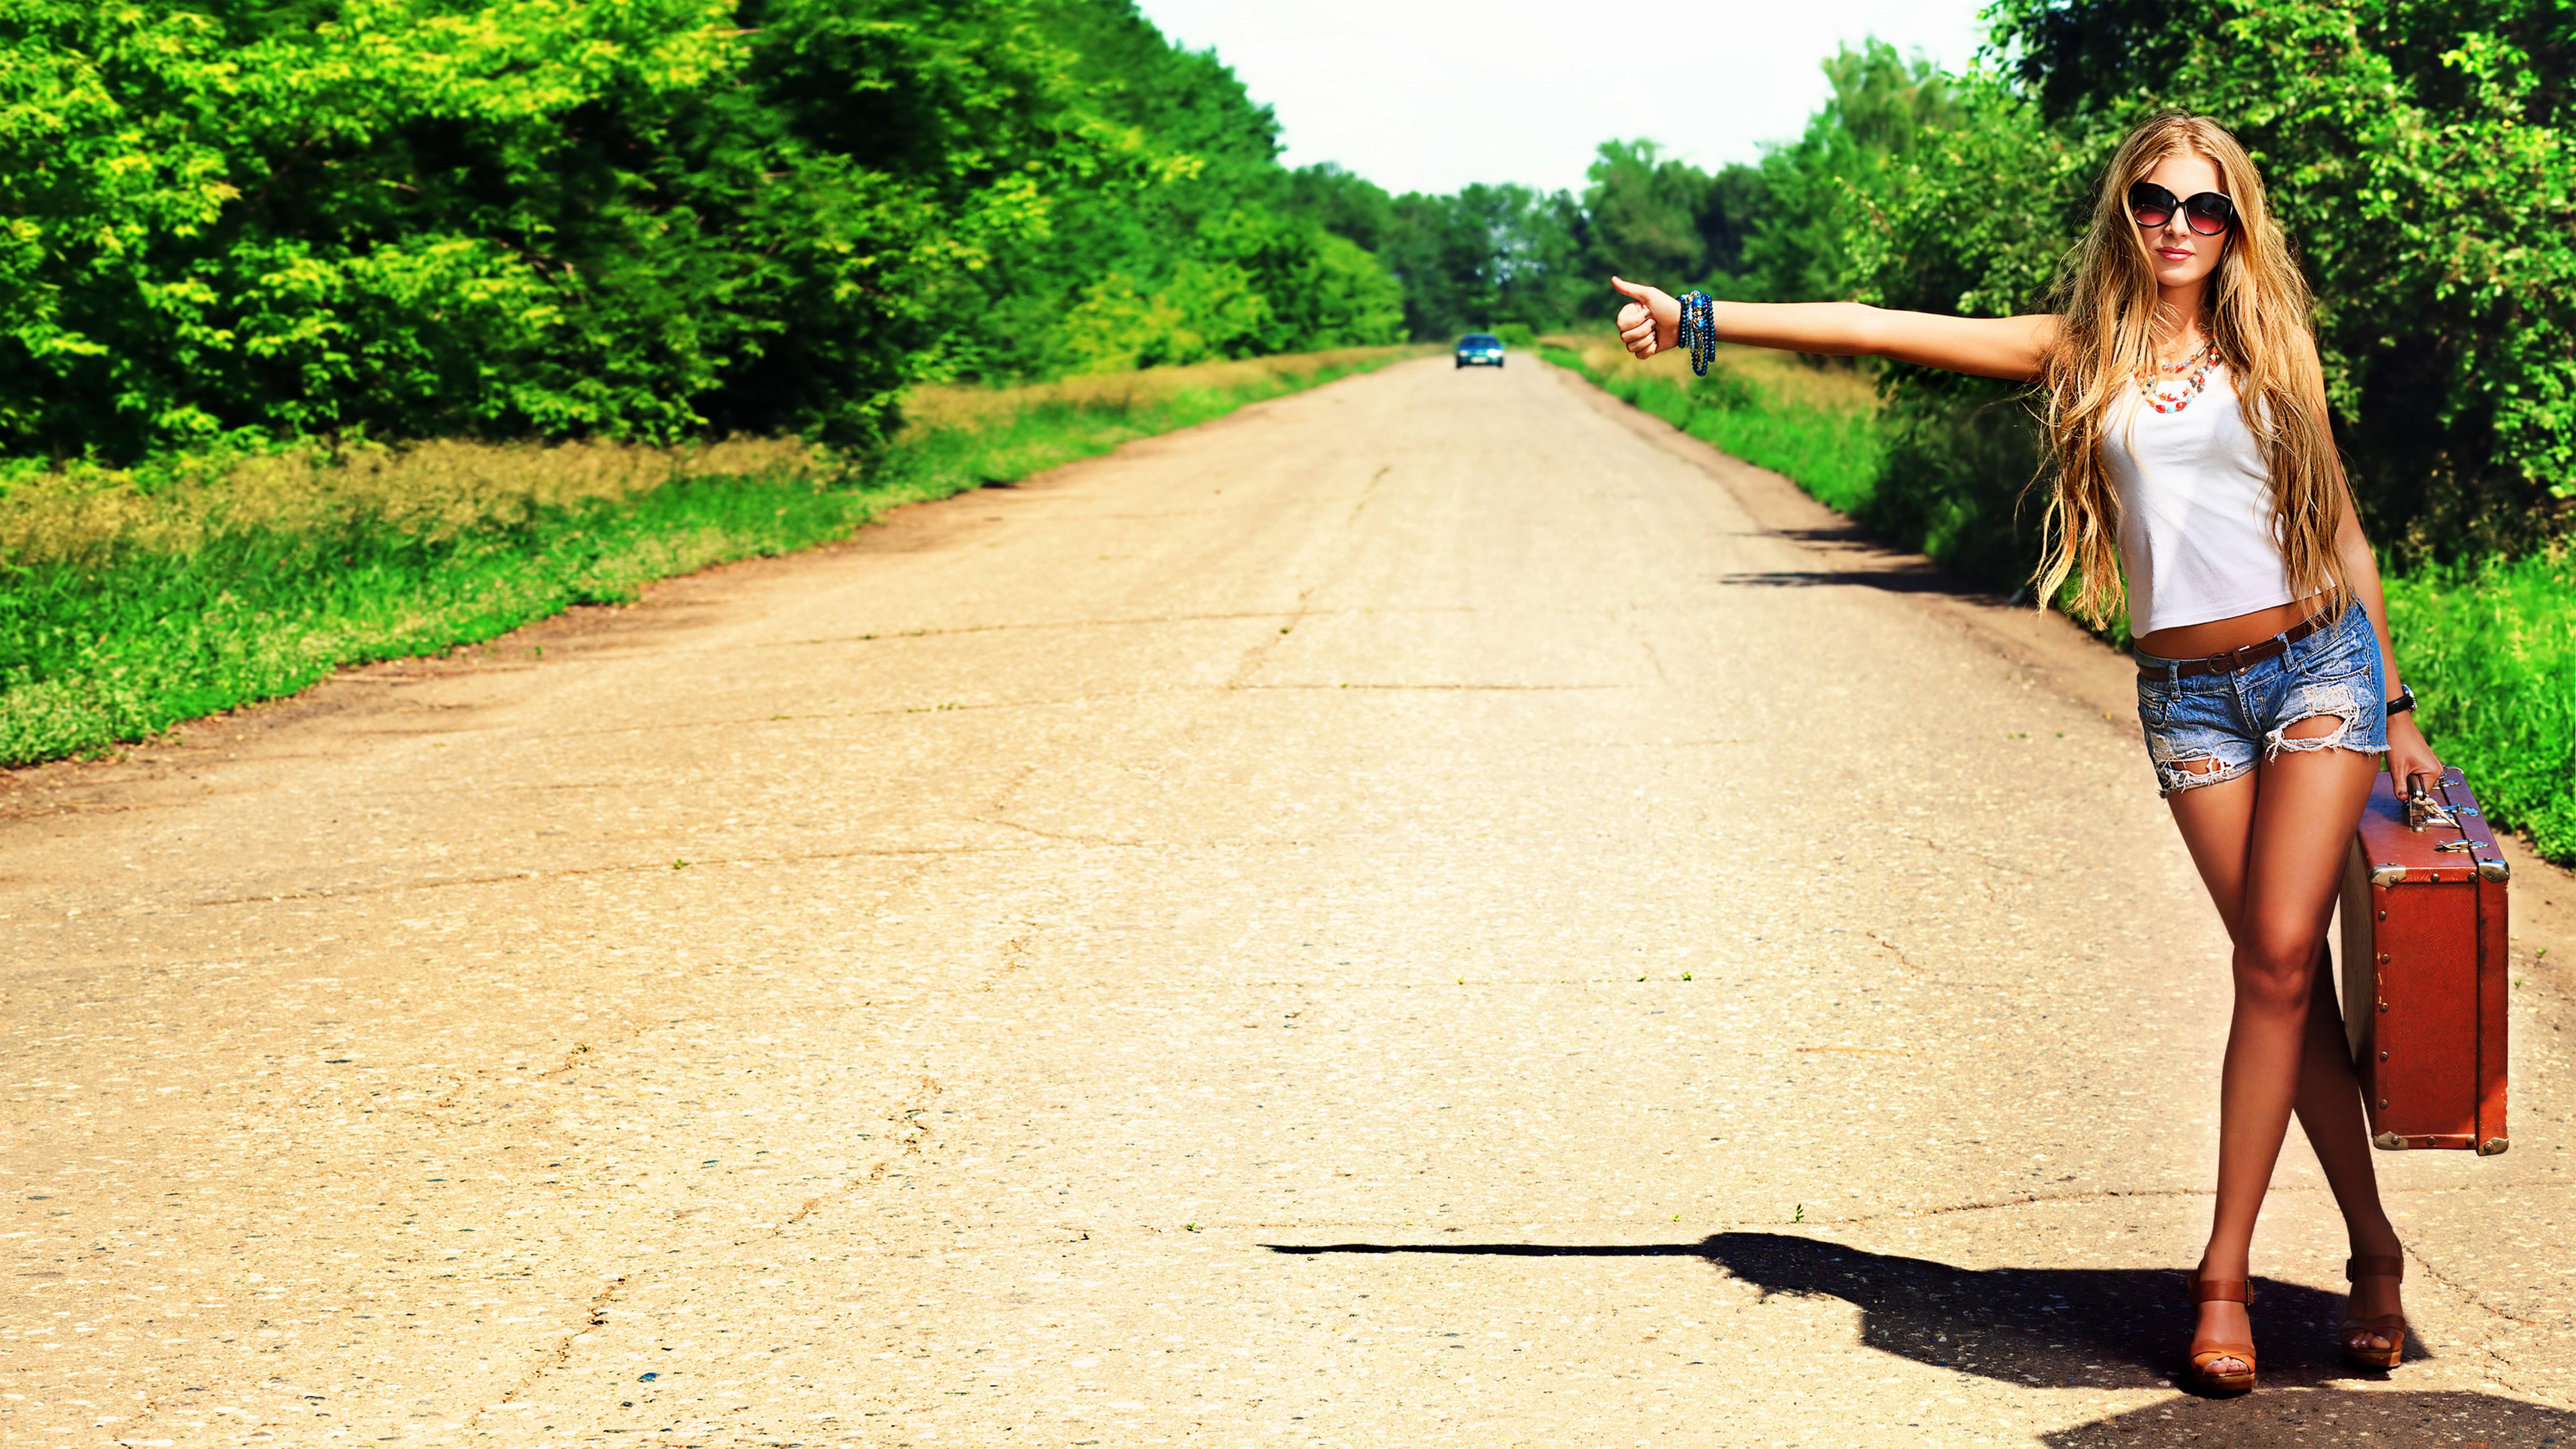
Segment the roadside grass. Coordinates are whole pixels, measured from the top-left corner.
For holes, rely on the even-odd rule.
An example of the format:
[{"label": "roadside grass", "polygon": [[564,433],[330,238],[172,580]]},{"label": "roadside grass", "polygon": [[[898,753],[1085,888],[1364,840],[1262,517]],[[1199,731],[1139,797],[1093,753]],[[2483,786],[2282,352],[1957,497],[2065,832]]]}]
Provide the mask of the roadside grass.
[{"label": "roadside grass", "polygon": [[2386,581],[2391,628],[2404,678],[2421,696],[2422,727],[2438,755],[2463,770],[2492,822],[2527,832],[2540,855],[2563,864],[2576,864],[2576,550],[2561,549],[2512,561],[2426,570]]},{"label": "roadside grass", "polygon": [[668,450],[590,441],[547,446],[436,441],[402,448],[314,443],[273,451],[160,458],[134,469],[22,467],[0,475],[0,766],[101,753],[191,718],[302,689],[340,667],[478,643],[576,604],[626,602],[648,583],[730,560],[784,553],[845,537],[891,508],[1025,476],[1429,350],[1390,346],[1071,379],[1021,388],[935,387],[912,396],[906,432],[880,456],[861,461],[789,440],[736,440]]},{"label": "roadside grass", "polygon": [[1734,456],[1783,474],[1835,510],[1856,515],[1866,512],[1882,470],[1887,445],[1877,422],[1878,400],[1872,379],[1858,369],[1837,364],[1818,366],[1766,349],[1721,346],[1707,377],[1694,376],[1684,355],[1672,352],[1639,362],[1610,337],[1557,335],[1539,340],[1541,357],[1580,374],[1613,395]]},{"label": "roadside grass", "polygon": [[[1867,376],[1751,349],[1722,348],[1707,378],[1694,378],[1679,353],[1637,362],[1607,336],[1553,336],[1539,340],[1540,355],[1730,454],[1783,474],[1829,506],[1994,586],[2013,588],[2025,563],[2007,508],[2030,473],[2027,450],[2004,418],[1912,419],[1953,461],[1934,469],[1922,440],[1901,437],[1906,423],[1883,416]],[[2390,623],[2404,675],[2422,697],[2422,725],[2438,753],[2465,771],[2494,825],[2527,833],[2540,855],[2576,866],[2576,548],[2386,577]],[[2125,651],[2129,638],[2124,617],[2103,632],[2107,642]]]}]

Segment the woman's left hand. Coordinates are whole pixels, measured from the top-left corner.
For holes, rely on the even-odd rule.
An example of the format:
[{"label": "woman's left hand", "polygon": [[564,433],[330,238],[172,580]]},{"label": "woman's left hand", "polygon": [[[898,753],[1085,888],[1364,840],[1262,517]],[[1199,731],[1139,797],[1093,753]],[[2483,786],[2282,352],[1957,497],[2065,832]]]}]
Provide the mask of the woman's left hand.
[{"label": "woman's left hand", "polygon": [[2427,790],[2439,784],[2444,767],[2429,746],[2410,712],[2390,719],[2388,729],[2388,767],[2398,795],[2402,798],[2412,793],[2412,781],[2420,776]]}]

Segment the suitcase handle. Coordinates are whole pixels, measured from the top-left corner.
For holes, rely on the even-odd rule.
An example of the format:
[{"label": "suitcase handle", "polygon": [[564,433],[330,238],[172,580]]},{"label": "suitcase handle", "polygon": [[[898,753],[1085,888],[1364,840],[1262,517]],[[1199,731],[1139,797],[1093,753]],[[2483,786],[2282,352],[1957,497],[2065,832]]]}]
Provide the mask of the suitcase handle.
[{"label": "suitcase handle", "polygon": [[2409,830],[2419,833],[2432,824],[2451,829],[2460,829],[2456,819],[2448,808],[2428,798],[2420,776],[2409,780],[2410,790],[2406,802],[2406,811]]}]

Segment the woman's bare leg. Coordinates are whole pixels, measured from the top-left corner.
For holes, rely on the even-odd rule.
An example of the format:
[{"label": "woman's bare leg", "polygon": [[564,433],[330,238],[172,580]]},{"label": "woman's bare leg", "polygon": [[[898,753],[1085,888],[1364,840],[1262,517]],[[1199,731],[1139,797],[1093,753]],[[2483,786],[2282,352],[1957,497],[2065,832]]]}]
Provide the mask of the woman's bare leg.
[{"label": "woman's bare leg", "polygon": [[[2403,1251],[2379,1199],[2365,1113],[2332,975],[2321,950],[2312,987],[2296,1112],[2345,1220],[2354,1255],[2398,1255]],[[2400,1289],[2394,1280],[2368,1277],[2353,1284],[2354,1314],[2366,1318],[2400,1311]],[[2363,1347],[2389,1348],[2385,1336],[2357,1330],[2352,1341]]]},{"label": "woman's bare leg", "polygon": [[[2200,1267],[2207,1278],[2229,1281],[2249,1277],[2251,1237],[2293,1109],[2302,1095],[2319,954],[2349,837],[2376,771],[2375,758],[2349,750],[2282,754],[2244,777],[2171,796],[2171,810],[2233,941],[2234,1006],[2222,1075],[2220,1160],[2212,1233]],[[2242,1337],[2249,1330],[2242,1305],[2214,1302],[2201,1305],[2200,1330],[2205,1335]],[[2291,736],[2322,732],[2341,723],[2327,718],[2291,727]],[[2332,1112],[2321,1088],[2319,1109]]]}]

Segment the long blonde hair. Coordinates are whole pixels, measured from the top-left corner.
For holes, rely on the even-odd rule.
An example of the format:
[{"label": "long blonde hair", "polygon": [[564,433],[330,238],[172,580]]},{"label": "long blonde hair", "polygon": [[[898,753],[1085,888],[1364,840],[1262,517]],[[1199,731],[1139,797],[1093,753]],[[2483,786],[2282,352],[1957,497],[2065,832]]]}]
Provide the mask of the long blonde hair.
[{"label": "long blonde hair", "polygon": [[2270,474],[2275,531],[2297,599],[2330,593],[2329,612],[2339,612],[2353,597],[2334,555],[2344,502],[2343,472],[2319,401],[2322,381],[2309,346],[2311,294],[2268,207],[2257,170],[2237,140],[2207,117],[2173,111],[2132,130],[2106,168],[2090,225],[2059,282],[2056,308],[2063,322],[2039,380],[2051,492],[2043,522],[2044,558],[2033,580],[2045,608],[2072,575],[2071,613],[2099,626],[2121,602],[2117,491],[2101,460],[2099,444],[2114,419],[2124,415],[2138,378],[2157,361],[2154,322],[2159,296],[2146,239],[2126,206],[2128,189],[2170,154],[2193,154],[2215,164],[2237,219],[2208,287],[2202,328],[2224,361]]}]

